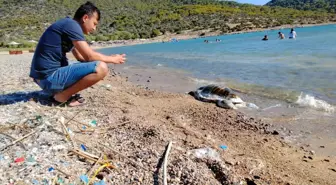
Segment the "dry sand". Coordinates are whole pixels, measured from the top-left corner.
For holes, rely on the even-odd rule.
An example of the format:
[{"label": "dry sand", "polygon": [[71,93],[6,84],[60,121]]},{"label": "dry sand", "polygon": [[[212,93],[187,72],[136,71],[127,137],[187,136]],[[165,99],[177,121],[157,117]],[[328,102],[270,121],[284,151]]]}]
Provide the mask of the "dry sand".
[{"label": "dry sand", "polygon": [[[336,157],[323,157],[301,148],[297,148],[286,143],[267,125],[260,121],[246,116],[238,111],[221,109],[212,104],[199,102],[184,94],[178,94],[149,90],[144,87],[137,87],[118,75],[113,75],[112,70],[108,78],[80,93],[88,100],[86,105],[76,108],[48,106],[45,97],[38,93],[39,89],[28,76],[32,54],[28,53],[16,56],[8,55],[0,55],[0,127],[0,150],[7,146],[0,154],[0,184],[28,184],[48,182],[47,184],[69,184],[73,182],[80,184],[79,175],[88,174],[89,169],[97,170],[99,165],[77,155],[70,151],[74,148],[80,149],[81,144],[85,145],[88,152],[96,156],[105,155],[117,169],[104,170],[96,177],[103,178],[107,184],[162,184],[162,169],[159,165],[166,146],[169,141],[173,142],[168,161],[168,184],[302,184],[331,185],[336,183]],[[195,156],[196,149],[211,148],[212,156],[199,157]],[[71,131],[70,135],[74,145],[65,135],[61,123],[64,117],[64,123]],[[19,143],[8,146],[15,140],[33,131],[37,131]],[[97,123],[97,127],[90,127],[89,124],[94,119]],[[24,162],[13,161],[23,156]],[[220,145],[226,145],[227,149],[221,149]]]}]

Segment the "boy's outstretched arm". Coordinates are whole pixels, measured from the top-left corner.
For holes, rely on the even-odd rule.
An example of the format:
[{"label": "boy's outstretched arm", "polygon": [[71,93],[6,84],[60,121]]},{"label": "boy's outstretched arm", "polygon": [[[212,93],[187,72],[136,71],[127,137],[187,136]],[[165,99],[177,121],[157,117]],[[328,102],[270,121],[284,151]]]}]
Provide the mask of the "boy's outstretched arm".
[{"label": "boy's outstretched arm", "polygon": [[124,54],[109,55],[105,55],[95,51],[88,45],[86,41],[73,41],[75,52],[78,52],[84,60],[82,61],[102,61],[108,63],[121,64],[125,62],[126,60],[126,55]]}]

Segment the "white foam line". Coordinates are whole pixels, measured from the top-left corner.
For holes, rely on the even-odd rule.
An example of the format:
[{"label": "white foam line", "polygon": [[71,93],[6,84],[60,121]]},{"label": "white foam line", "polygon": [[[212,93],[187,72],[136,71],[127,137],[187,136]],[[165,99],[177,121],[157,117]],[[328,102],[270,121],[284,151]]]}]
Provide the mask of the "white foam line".
[{"label": "white foam line", "polygon": [[282,104],[277,104],[275,105],[274,105],[267,107],[261,110],[263,111],[273,108],[282,106],[280,105]]}]

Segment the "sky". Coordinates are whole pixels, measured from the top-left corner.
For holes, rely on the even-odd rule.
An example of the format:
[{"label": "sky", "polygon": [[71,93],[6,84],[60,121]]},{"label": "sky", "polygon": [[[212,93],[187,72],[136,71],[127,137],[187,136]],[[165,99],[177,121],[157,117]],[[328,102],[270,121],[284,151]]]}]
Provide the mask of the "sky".
[{"label": "sky", "polygon": [[236,0],[236,2],[242,3],[246,3],[258,5],[263,5],[270,1],[271,0]]}]

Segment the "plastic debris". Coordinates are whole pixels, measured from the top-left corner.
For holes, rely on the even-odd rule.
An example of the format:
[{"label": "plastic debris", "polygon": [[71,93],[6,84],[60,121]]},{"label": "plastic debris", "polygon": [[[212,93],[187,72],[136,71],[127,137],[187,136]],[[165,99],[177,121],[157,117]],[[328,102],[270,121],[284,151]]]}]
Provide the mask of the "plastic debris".
[{"label": "plastic debris", "polygon": [[101,182],[95,182],[94,185],[106,185],[104,180],[99,181]]},{"label": "plastic debris", "polygon": [[36,185],[39,184],[39,181],[35,179],[34,180],[33,178],[32,183]]},{"label": "plastic debris", "polygon": [[86,128],[86,126],[82,126],[82,129],[85,130]]},{"label": "plastic debris", "polygon": [[85,184],[88,184],[89,180],[87,176],[85,175],[81,175],[80,178]]},{"label": "plastic debris", "polygon": [[51,167],[47,170],[50,172],[54,171],[54,169],[55,168]]},{"label": "plastic debris", "polygon": [[82,144],[80,145],[82,150],[84,151],[88,150],[87,149],[84,144]]},{"label": "plastic debris", "polygon": [[59,184],[63,184],[64,182],[64,181],[60,176],[57,181]]},{"label": "plastic debris", "polygon": [[91,127],[96,127],[97,125],[97,121],[95,120],[93,120],[89,123]]},{"label": "plastic debris", "polygon": [[27,158],[26,163],[27,161],[27,165],[33,165],[37,163],[35,157],[31,155]]},{"label": "plastic debris", "polygon": [[70,135],[74,135],[73,131],[69,128],[67,128],[67,130]]},{"label": "plastic debris", "polygon": [[47,179],[43,179],[42,183],[44,184],[42,185],[49,185],[49,181]]},{"label": "plastic debris", "polygon": [[0,154],[0,161],[5,160],[4,156]]},{"label": "plastic debris", "polygon": [[189,151],[188,154],[192,153],[197,158],[208,158],[214,160],[221,161],[220,156],[214,149],[210,148],[199,148],[201,149],[197,149]]},{"label": "plastic debris", "polygon": [[13,161],[16,163],[24,162],[25,161],[24,157],[21,157],[16,159]]},{"label": "plastic debris", "polygon": [[15,152],[15,156],[18,157],[22,157],[22,155],[23,157],[22,152]]},{"label": "plastic debris", "polygon": [[224,150],[228,149],[229,148],[225,145],[220,145],[220,148]]}]

